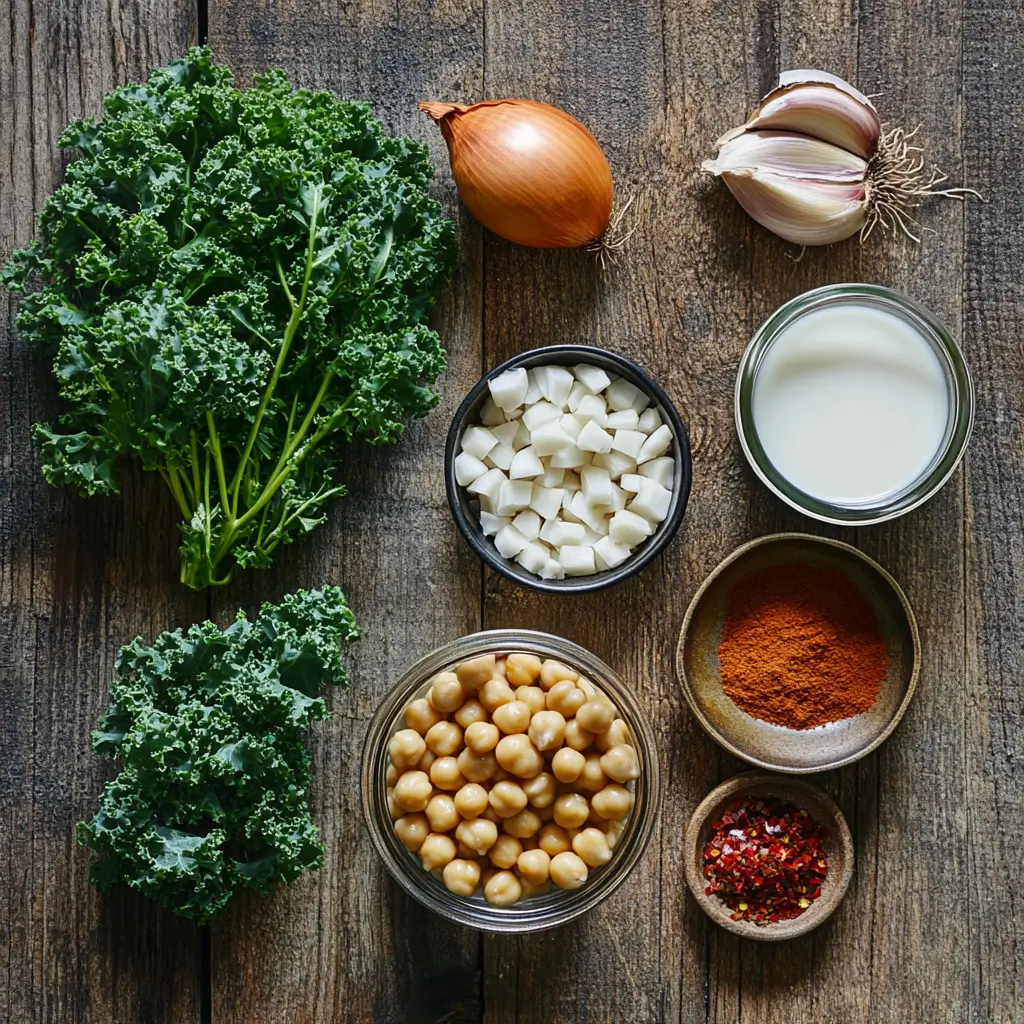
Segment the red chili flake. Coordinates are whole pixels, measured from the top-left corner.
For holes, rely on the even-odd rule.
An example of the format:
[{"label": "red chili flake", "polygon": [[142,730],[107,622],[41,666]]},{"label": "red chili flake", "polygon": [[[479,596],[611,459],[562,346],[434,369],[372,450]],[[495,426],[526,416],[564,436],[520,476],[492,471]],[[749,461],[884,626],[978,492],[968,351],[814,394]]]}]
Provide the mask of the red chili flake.
[{"label": "red chili flake", "polygon": [[703,873],[709,884],[704,893],[718,896],[732,912],[731,919],[752,921],[760,925],[800,916],[820,896],[822,883],[827,874],[827,853],[825,847],[831,840],[828,831],[814,823],[805,809],[798,809],[777,800],[761,799],[752,804],[744,800],[734,801],[712,825],[713,833],[703,850]]}]

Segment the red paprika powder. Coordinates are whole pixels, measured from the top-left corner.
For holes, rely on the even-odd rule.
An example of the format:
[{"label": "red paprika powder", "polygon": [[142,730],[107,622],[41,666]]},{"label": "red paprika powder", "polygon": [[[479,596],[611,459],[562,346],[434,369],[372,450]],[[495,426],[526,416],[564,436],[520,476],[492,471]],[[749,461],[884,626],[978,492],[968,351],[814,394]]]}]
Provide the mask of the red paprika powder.
[{"label": "red paprika powder", "polygon": [[718,652],[723,689],[732,701],[750,716],[792,729],[809,729],[866,712],[874,703],[888,671],[888,657],[878,620],[866,600],[841,570],[788,563],[770,568],[741,580],[727,599],[723,635]]}]

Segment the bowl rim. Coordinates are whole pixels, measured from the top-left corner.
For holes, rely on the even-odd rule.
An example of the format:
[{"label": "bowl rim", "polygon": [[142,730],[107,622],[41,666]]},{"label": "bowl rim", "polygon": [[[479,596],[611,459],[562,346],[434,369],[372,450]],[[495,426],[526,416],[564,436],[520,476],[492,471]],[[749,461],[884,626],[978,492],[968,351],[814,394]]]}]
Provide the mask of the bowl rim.
[{"label": "bowl rim", "polygon": [[[483,374],[470,390],[452,417],[446,440],[444,456],[444,473],[447,501],[458,529],[480,559],[505,578],[525,589],[551,594],[577,594],[594,592],[614,585],[637,574],[665,549],[679,529],[687,508],[692,484],[692,457],[688,428],[667,392],[641,367],[626,357],[596,346],[577,344],[560,344],[540,347],[517,354]],[[570,364],[592,359],[595,354],[615,367],[617,372],[648,393],[653,403],[659,406],[672,430],[676,446],[675,460],[678,468],[673,493],[673,505],[667,518],[644,544],[620,566],[587,576],[566,577],[562,580],[544,580],[531,574],[518,574],[488,540],[477,535],[479,524],[474,525],[464,511],[458,495],[465,489],[455,480],[454,459],[470,410],[487,388],[488,381],[506,371],[541,358],[549,365],[562,365],[562,356]]]},{"label": "bowl rim", "polygon": [[[832,915],[845,897],[854,872],[855,848],[849,826],[842,811],[829,794],[807,779],[772,771],[754,770],[735,775],[716,786],[695,808],[686,826],[683,843],[684,867],[689,888],[699,906],[712,921],[732,933],[756,941],[769,942],[784,941],[802,936],[815,929]],[[717,806],[752,788],[779,788],[778,798],[794,802],[794,793],[810,797],[826,810],[831,820],[826,823],[830,830],[832,846],[840,848],[843,854],[843,870],[828,894],[828,902],[822,902],[826,892],[799,917],[767,925],[757,925],[751,922],[731,920],[728,909],[717,897],[705,895],[703,878],[698,872],[702,834],[709,818]]]},{"label": "bowl rim", "polygon": [[[699,586],[686,611],[676,647],[676,675],[690,710],[707,733],[724,749],[758,768],[790,776],[810,774],[832,770],[858,761],[879,747],[891,734],[902,719],[914,695],[920,674],[921,648],[919,629],[912,606],[899,584],[887,570],[868,555],[846,542],[799,532],[781,532],[756,538],[741,545],[720,561]],[[755,548],[785,541],[812,542],[844,551],[857,557],[882,578],[896,596],[904,612],[912,639],[913,656],[911,674],[904,697],[884,729],[866,746],[853,754],[810,767],[793,767],[764,760],[748,753],[721,734],[698,706],[685,665],[684,649],[696,611],[709,588],[728,567]]]}]

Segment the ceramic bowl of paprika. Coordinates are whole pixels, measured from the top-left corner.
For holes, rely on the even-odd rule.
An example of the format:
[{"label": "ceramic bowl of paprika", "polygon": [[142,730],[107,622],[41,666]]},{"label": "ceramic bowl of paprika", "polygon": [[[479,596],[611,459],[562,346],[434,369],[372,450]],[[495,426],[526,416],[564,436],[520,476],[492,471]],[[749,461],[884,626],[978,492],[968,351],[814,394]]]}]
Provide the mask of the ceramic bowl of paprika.
[{"label": "ceramic bowl of paprika", "polygon": [[[687,882],[700,907],[713,921],[732,933],[758,941],[783,941],[803,935],[822,924],[838,907],[846,893],[854,871],[854,846],[850,830],[840,809],[824,791],[807,781],[764,771],[752,771],[735,776],[715,788],[695,810],[684,834],[683,855]],[[704,874],[705,849],[725,811],[736,801],[777,800],[789,805],[798,812],[804,811],[811,822],[821,827],[827,835],[824,845],[827,864],[818,895],[798,916],[762,924],[749,920],[733,920],[734,912],[716,893],[708,894],[709,881]]]},{"label": "ceramic bowl of paprika", "polygon": [[[758,767],[789,773],[807,773],[833,769],[856,761],[878,747],[898,725],[914,693],[919,673],[920,643],[914,612],[897,582],[881,565],[846,543],[804,534],[789,533],[766,536],[743,545],[727,557],[699,588],[685,616],[677,649],[677,673],[686,701],[705,730],[724,748]],[[773,572],[796,588],[816,580],[825,614],[821,635],[829,637],[823,646],[813,633],[814,626],[790,615],[788,594],[776,587],[775,604],[762,622],[762,645],[740,651],[745,693],[736,691],[734,675],[728,679],[735,702],[723,680],[723,665],[736,664],[736,652],[722,645],[731,601],[739,600]],[[837,688],[815,660],[823,654],[846,671],[853,698],[848,708],[857,712],[844,715]],[[836,653],[829,615],[850,617],[845,661]],[[795,667],[785,661],[791,650],[775,639],[797,632],[792,649],[809,657]],[[860,665],[876,672],[870,692],[858,694]],[[802,676],[792,690],[786,690],[792,672]],[[809,714],[818,704],[826,710],[816,718]],[[796,605],[808,596],[794,591]],[[826,712],[837,708],[832,720]],[[769,710],[757,706],[760,699]]]}]

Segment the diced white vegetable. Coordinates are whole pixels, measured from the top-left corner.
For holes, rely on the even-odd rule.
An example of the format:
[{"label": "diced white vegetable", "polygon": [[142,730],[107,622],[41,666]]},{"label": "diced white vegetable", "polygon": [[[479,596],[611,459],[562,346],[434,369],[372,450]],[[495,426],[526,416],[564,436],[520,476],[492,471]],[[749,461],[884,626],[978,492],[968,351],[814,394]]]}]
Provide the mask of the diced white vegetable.
[{"label": "diced white vegetable", "polygon": [[631,548],[637,546],[653,533],[654,528],[650,521],[642,516],[628,510],[622,510],[615,513],[611,518],[609,526],[609,536],[614,543],[624,545]]},{"label": "diced white vegetable", "polygon": [[501,529],[505,526],[509,525],[511,521],[508,517],[500,517],[485,511],[481,511],[480,516],[480,522],[483,534],[488,537],[493,536]]},{"label": "diced white vegetable", "polygon": [[525,548],[529,541],[518,532],[511,524],[502,528],[494,537],[494,544],[501,555],[506,558],[512,558]]},{"label": "diced white vegetable", "polygon": [[672,432],[668,425],[663,424],[645,440],[637,457],[638,464],[642,464],[664,454],[672,444]]},{"label": "diced white vegetable", "polygon": [[633,399],[632,408],[638,413],[643,413],[648,407],[650,405],[651,399],[647,394],[639,390],[637,396]]},{"label": "diced white vegetable", "polygon": [[639,415],[631,408],[629,409],[612,413],[607,416],[605,427],[610,430],[615,429],[634,430],[638,429],[639,423]]},{"label": "diced white vegetable", "polygon": [[565,432],[575,440],[578,436],[584,424],[583,420],[570,413],[561,415],[559,422]]},{"label": "diced white vegetable", "polygon": [[511,447],[514,439],[520,428],[520,421],[506,421],[491,428],[491,432],[498,442]]},{"label": "diced white vegetable", "polygon": [[536,481],[541,487],[561,487],[565,476],[565,470],[560,468],[554,468],[549,466]]},{"label": "diced white vegetable", "polygon": [[496,501],[501,487],[507,480],[505,473],[495,468],[486,472],[468,485],[467,489],[469,493],[480,495],[481,498],[486,497],[492,502]]},{"label": "diced white vegetable", "polygon": [[495,403],[501,410],[509,410],[523,404],[529,384],[526,368],[521,367],[506,371],[495,378],[488,381],[488,388]]},{"label": "diced white vegetable", "polygon": [[627,560],[631,554],[629,547],[615,543],[609,536],[600,539],[593,547],[593,551],[597,560],[604,564],[609,569],[614,568]]},{"label": "diced white vegetable", "polygon": [[637,465],[634,459],[620,452],[614,451],[595,455],[592,461],[593,465],[608,469],[612,478],[617,480],[622,474],[636,473]]},{"label": "diced white vegetable", "polygon": [[553,420],[531,429],[531,441],[535,454],[540,457],[553,455],[562,450],[575,447],[573,439],[568,436],[556,420]]},{"label": "diced white vegetable", "polygon": [[578,472],[571,470],[565,473],[562,486],[565,491],[571,494],[581,489],[582,485],[581,477]]},{"label": "diced white vegetable", "polygon": [[635,459],[638,455],[647,436],[636,430],[621,429],[615,431],[612,443],[612,449]]},{"label": "diced white vegetable", "polygon": [[641,490],[645,478],[637,473],[624,474],[620,477],[619,482],[620,486],[625,490],[630,492],[637,493]]},{"label": "diced white vegetable", "polygon": [[672,492],[654,481],[643,477],[643,483],[636,497],[629,505],[628,510],[643,516],[655,523],[659,523],[665,519],[671,503]]},{"label": "diced white vegetable", "polygon": [[591,393],[589,389],[581,383],[577,382],[571,390],[567,402],[567,407],[571,413],[575,413],[579,405],[583,398]]},{"label": "diced white vegetable", "polygon": [[561,512],[561,516],[563,521],[580,524],[582,525],[582,521],[571,512],[571,505],[573,498],[577,492],[564,491]]},{"label": "diced white vegetable", "polygon": [[581,544],[585,534],[585,527],[581,524],[563,521],[557,517],[545,523],[540,532],[540,539],[556,548],[569,544]]},{"label": "diced white vegetable", "polygon": [[618,511],[625,508],[629,496],[625,490],[612,481],[611,486],[611,500],[600,505],[601,511],[607,515]]},{"label": "diced white vegetable", "polygon": [[480,460],[466,451],[462,451],[454,460],[453,466],[457,483],[461,486],[466,486],[487,472],[488,467]]},{"label": "diced white vegetable", "polygon": [[539,486],[535,483],[532,488],[529,507],[536,511],[543,520],[553,519],[561,507],[563,498],[563,492],[561,488]]},{"label": "diced white vegetable", "polygon": [[653,459],[639,467],[638,473],[644,477],[654,480],[663,486],[671,490],[673,486],[675,467],[675,459],[668,456]]},{"label": "diced white vegetable", "polygon": [[535,541],[539,537],[541,526],[541,520],[538,514],[533,509],[526,509],[521,512],[513,519],[512,524],[520,533],[530,541]]},{"label": "diced white vegetable", "polygon": [[582,543],[586,546],[592,546],[603,536],[608,535],[608,524],[609,520],[603,516],[599,524],[600,529],[594,530],[584,524],[585,535]]},{"label": "diced white vegetable", "polygon": [[591,420],[585,424],[576,440],[576,444],[581,450],[603,453],[611,450],[613,439],[612,435],[603,430],[595,421]]},{"label": "diced white vegetable", "polygon": [[582,488],[585,499],[589,505],[594,506],[608,505],[612,499],[612,482],[607,470],[599,467],[588,466],[583,468],[581,472]]},{"label": "diced white vegetable", "polygon": [[550,557],[549,549],[543,544],[532,542],[526,545],[515,558],[516,562],[529,572],[538,575],[547,563]]},{"label": "diced white vegetable", "polygon": [[544,466],[532,447],[528,446],[514,453],[509,472],[510,479],[528,479],[540,476],[545,472]]},{"label": "diced white vegetable", "polygon": [[527,446],[531,443],[531,435],[529,430],[521,419],[517,421],[517,433],[513,439],[512,446],[515,451]]},{"label": "diced white vegetable", "polygon": [[560,408],[565,406],[574,381],[572,373],[563,367],[555,366],[537,367],[537,380],[544,398]]},{"label": "diced white vegetable", "polygon": [[481,512],[494,513],[496,505],[496,497],[486,494],[478,494],[477,499]]},{"label": "diced white vegetable", "polygon": [[486,427],[491,427],[499,425],[505,422],[505,416],[502,410],[497,407],[492,398],[488,395],[482,406],[480,416],[480,422]]},{"label": "diced white vegetable", "polygon": [[570,504],[571,513],[596,532],[601,533],[600,527],[604,519],[603,514],[593,508],[587,500],[584,493],[581,491],[574,494]]},{"label": "diced white vegetable", "polygon": [[501,486],[496,501],[495,513],[499,515],[511,515],[529,505],[532,497],[532,483],[527,480],[505,480]]},{"label": "diced white vegetable", "polygon": [[558,549],[557,557],[567,576],[576,576],[592,574],[596,568],[593,551],[590,547],[570,545],[566,545]]},{"label": "diced white vegetable", "polygon": [[621,411],[632,408],[634,401],[641,392],[632,384],[623,378],[619,378],[610,385],[606,392],[607,405],[614,411]]},{"label": "diced white vegetable", "polygon": [[461,440],[461,448],[479,460],[483,460],[498,442],[498,440],[489,429],[477,426],[471,426],[464,433]]},{"label": "diced white vegetable", "polygon": [[511,447],[505,444],[500,443],[491,450],[485,461],[490,466],[503,470],[507,472],[511,465],[515,453]]},{"label": "diced white vegetable", "polygon": [[543,579],[548,580],[565,578],[565,571],[557,560],[550,557],[543,567],[538,571],[538,575]]},{"label": "diced white vegetable", "polygon": [[553,420],[558,420],[563,413],[560,408],[546,401],[539,401],[526,409],[523,415],[523,422],[531,432],[543,424]]},{"label": "diced white vegetable", "polygon": [[663,424],[657,408],[651,407],[644,411],[639,417],[639,429],[645,433],[650,434]]},{"label": "diced white vegetable", "polygon": [[582,399],[574,413],[580,420],[594,420],[600,427],[605,425],[607,418],[607,407],[604,399],[598,395],[586,395]]},{"label": "diced white vegetable", "polygon": [[515,420],[522,417],[525,406],[519,406],[512,409],[503,411],[507,420]]},{"label": "diced white vegetable", "polygon": [[533,368],[527,371],[528,381],[528,386],[526,394],[522,403],[528,406],[533,404],[543,397],[539,384],[536,377],[536,372]]},{"label": "diced white vegetable", "polygon": [[596,393],[605,389],[611,382],[607,373],[601,368],[588,364],[579,364],[574,367],[573,371],[577,379],[592,392]]},{"label": "diced white vegetable", "polygon": [[575,444],[551,455],[549,464],[551,468],[564,470],[581,468],[587,464],[588,453],[583,453]]}]

